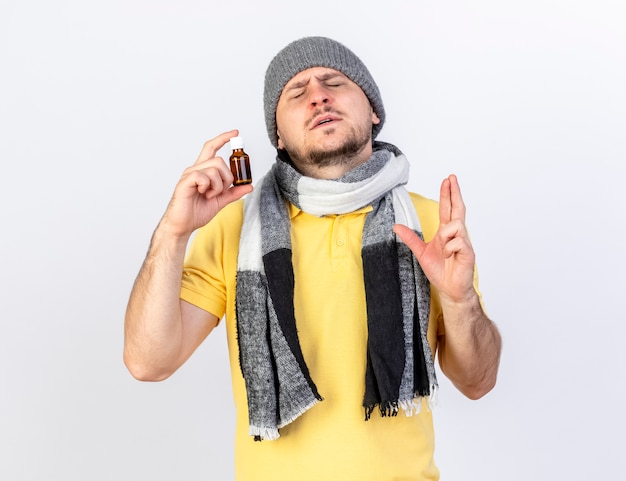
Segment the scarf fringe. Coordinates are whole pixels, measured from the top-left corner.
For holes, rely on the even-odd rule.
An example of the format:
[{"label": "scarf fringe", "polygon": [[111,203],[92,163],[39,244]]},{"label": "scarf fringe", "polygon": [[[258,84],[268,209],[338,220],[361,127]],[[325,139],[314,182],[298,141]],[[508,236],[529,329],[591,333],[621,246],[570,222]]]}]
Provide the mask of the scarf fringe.
[{"label": "scarf fringe", "polygon": [[254,437],[254,441],[271,440],[277,440],[280,436],[277,428],[267,427],[262,427],[250,425],[249,428],[249,435]]},{"label": "scarf fringe", "polygon": [[432,411],[438,402],[438,386],[435,384],[430,386],[430,394],[426,396],[422,396],[416,395],[413,399],[407,400],[400,400],[396,402],[386,402],[379,405],[369,406],[365,407],[365,420],[368,421],[376,407],[378,407],[381,415],[381,417],[392,417],[397,415],[400,410],[408,417],[420,414],[422,410],[423,403],[425,400],[428,411]]},{"label": "scarf fringe", "polygon": [[422,404],[423,398],[419,397],[409,400],[403,401],[399,401],[399,407],[408,418],[414,415],[418,415],[422,409]]},{"label": "scarf fringe", "polygon": [[280,436],[279,429],[289,424],[317,404],[321,399],[317,399],[298,411],[291,417],[278,424],[277,427],[263,427],[250,425],[249,430],[249,435],[254,436],[254,441],[271,440],[277,440]]},{"label": "scarf fringe", "polygon": [[430,394],[428,397],[428,409],[432,411],[438,403],[438,399],[439,391],[437,383],[430,386]]},{"label": "scarf fringe", "polygon": [[438,385],[431,385],[430,390],[430,394],[426,396],[417,396],[410,400],[399,401],[398,404],[403,413],[408,417],[419,414],[421,412],[423,403],[425,400],[428,411],[432,411],[438,402]]}]

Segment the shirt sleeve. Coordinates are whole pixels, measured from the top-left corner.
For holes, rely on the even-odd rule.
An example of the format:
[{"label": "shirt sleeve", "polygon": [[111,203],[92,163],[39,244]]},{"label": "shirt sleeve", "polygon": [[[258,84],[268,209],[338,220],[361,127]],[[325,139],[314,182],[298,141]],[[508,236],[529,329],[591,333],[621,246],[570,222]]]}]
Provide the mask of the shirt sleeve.
[{"label": "shirt sleeve", "polygon": [[236,272],[236,265],[242,217],[242,201],[228,205],[209,223],[195,232],[186,254],[182,276],[180,298],[214,315],[220,319],[224,316],[234,291]]}]

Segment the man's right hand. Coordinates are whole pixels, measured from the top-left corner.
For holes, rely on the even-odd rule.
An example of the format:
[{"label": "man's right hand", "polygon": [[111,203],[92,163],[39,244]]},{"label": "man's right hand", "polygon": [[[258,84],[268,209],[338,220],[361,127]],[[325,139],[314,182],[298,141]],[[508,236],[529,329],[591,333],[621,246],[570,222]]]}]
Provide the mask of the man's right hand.
[{"label": "man's right hand", "polygon": [[152,237],[150,247],[133,287],[127,307],[125,323],[124,360],[132,375],[141,380],[154,381],[165,379],[178,369],[216,325],[219,320],[216,316],[180,299],[180,284],[185,252],[188,240],[194,230],[206,224],[225,206],[252,191],[251,184],[232,188],[233,176],[222,158],[216,156],[217,151],[238,133],[237,129],[222,134],[206,142],[195,164],[184,171],[178,183],[165,213]]},{"label": "man's right hand", "polygon": [[233,177],[229,167],[221,157],[216,157],[216,153],[233,137],[238,135],[237,129],[221,134],[205,143],[195,163],[184,171],[178,183],[165,213],[161,221],[160,227],[172,235],[181,238],[189,237],[193,231],[206,224],[226,205],[242,197],[253,190],[252,184],[232,187]]}]

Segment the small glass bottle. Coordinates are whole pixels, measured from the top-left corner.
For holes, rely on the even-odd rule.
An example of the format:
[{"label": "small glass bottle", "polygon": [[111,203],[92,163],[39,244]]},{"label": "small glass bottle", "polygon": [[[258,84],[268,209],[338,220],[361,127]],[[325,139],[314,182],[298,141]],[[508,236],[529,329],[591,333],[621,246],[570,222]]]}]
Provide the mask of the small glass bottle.
[{"label": "small glass bottle", "polygon": [[233,151],[230,157],[230,168],[234,178],[233,185],[237,186],[251,183],[252,179],[250,167],[249,156],[244,151],[244,144],[242,136],[230,138],[230,146]]}]

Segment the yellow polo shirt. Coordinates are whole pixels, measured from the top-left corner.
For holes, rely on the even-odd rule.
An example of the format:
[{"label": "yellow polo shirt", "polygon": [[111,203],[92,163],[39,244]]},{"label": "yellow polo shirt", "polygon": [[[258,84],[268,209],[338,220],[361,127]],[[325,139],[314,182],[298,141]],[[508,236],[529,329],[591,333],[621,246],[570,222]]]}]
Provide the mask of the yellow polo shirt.
[{"label": "yellow polo shirt", "polygon": [[[235,317],[235,281],[240,232],[243,215],[243,202],[239,201],[226,207],[206,226],[197,231],[187,255],[182,281],[181,298],[221,318],[225,317],[236,412],[235,468],[237,481],[325,481],[438,480],[439,472],[433,461],[434,437],[431,412],[424,405],[420,415],[381,418],[377,410],[366,423],[362,405],[366,364],[367,323],[361,254],[361,235],[368,207],[350,214],[315,217],[290,206],[295,287],[294,298],[296,323],[303,354],[312,377],[324,399],[292,423],[280,430],[280,439],[256,443],[248,433],[248,417],[245,384],[240,370]],[[432,239],[438,224],[438,203],[411,193],[426,240]],[[433,288],[428,339],[434,356],[436,339],[442,328],[440,306]]]}]

